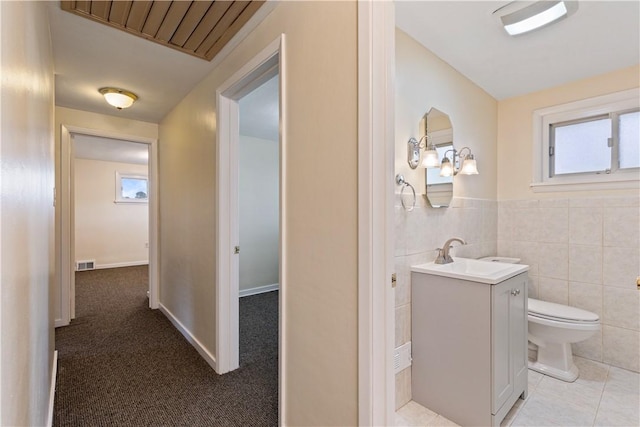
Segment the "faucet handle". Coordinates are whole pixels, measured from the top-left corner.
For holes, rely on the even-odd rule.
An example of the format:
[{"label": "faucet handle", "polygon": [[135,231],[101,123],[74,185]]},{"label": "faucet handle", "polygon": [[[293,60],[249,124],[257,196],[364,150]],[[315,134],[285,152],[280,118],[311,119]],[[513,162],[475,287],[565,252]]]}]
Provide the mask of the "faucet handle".
[{"label": "faucet handle", "polygon": [[438,252],[438,254],[434,262],[436,264],[443,264],[447,263],[445,258],[443,249],[441,248],[436,248],[436,249]]}]

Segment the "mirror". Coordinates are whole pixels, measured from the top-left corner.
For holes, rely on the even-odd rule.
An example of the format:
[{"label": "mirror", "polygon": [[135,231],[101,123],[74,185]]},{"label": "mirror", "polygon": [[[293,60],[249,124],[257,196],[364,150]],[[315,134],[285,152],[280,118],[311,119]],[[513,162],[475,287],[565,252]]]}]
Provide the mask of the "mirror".
[{"label": "mirror", "polygon": [[[444,158],[447,151],[453,149],[453,131],[451,122],[448,115],[435,108],[431,108],[423,117],[420,123],[421,132],[428,135],[427,139],[429,143],[434,145],[438,154],[439,159]],[[425,173],[426,196],[431,206],[435,208],[448,207],[451,201],[453,194],[453,176],[445,177],[440,177],[440,168],[426,168]]]}]

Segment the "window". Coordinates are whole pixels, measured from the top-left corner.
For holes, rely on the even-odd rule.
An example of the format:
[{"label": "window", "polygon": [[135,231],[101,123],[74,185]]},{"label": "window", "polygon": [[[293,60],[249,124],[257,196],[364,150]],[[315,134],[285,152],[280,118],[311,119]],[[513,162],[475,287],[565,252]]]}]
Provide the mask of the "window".
[{"label": "window", "polygon": [[148,179],[146,175],[131,174],[116,172],[116,203],[144,203],[148,202]]},{"label": "window", "polygon": [[[534,111],[534,181],[532,185],[535,191],[548,191],[578,189],[637,188],[640,175],[640,126],[639,89],[632,90]],[[556,189],[544,188],[552,186],[564,186]]]}]

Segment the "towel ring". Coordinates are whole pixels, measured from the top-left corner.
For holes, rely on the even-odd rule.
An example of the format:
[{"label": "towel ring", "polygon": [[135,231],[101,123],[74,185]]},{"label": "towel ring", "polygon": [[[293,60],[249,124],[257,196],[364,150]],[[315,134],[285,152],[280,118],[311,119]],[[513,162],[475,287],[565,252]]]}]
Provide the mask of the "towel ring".
[{"label": "towel ring", "polygon": [[[397,185],[402,185],[400,193],[400,199],[402,207],[407,211],[411,211],[415,208],[416,202],[416,193],[414,187],[408,182],[404,178],[402,174],[397,174],[395,180]],[[405,204],[403,195],[404,191],[408,186],[411,190],[413,195],[413,201],[409,209]]]}]

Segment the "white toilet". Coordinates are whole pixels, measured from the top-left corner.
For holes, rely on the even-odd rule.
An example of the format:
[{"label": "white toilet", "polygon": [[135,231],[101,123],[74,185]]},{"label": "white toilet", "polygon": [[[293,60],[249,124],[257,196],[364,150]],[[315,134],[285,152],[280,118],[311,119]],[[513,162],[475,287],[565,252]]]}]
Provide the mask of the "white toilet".
[{"label": "white toilet", "polygon": [[[536,361],[529,360],[529,368],[564,381],[573,382],[578,378],[578,369],[573,362],[571,344],[588,339],[601,328],[599,316],[594,313],[574,307],[528,298],[528,340],[538,347]],[[486,257],[480,259],[491,262],[521,263],[519,258],[496,257]]]},{"label": "white toilet", "polygon": [[594,313],[574,307],[528,298],[528,331],[529,341],[538,346],[537,361],[529,361],[529,368],[542,373],[565,381],[572,382],[578,378],[578,369],[573,362],[571,344],[587,339],[601,329],[599,316]]}]

